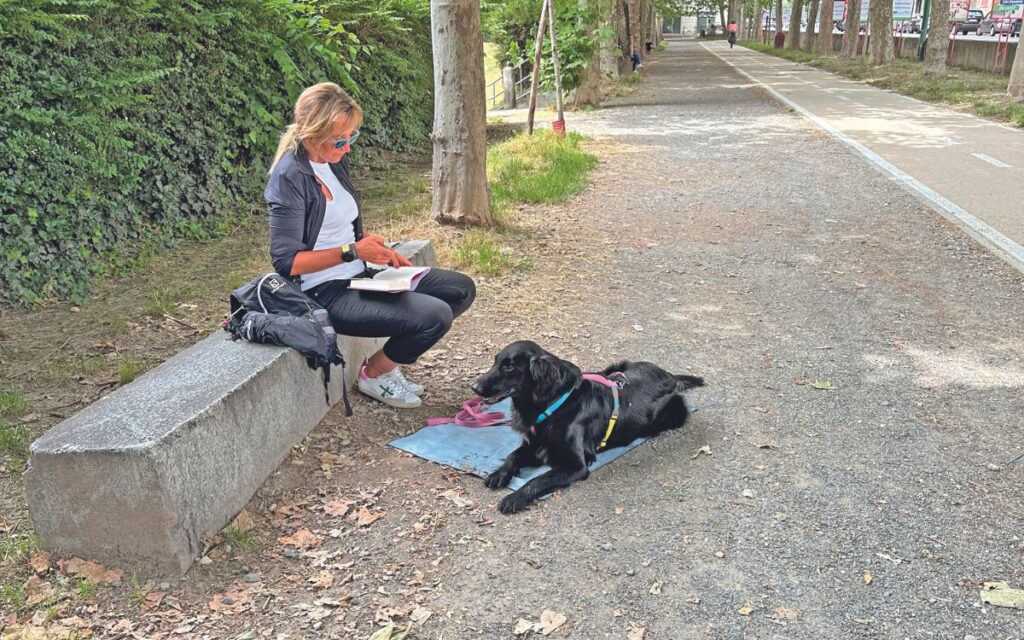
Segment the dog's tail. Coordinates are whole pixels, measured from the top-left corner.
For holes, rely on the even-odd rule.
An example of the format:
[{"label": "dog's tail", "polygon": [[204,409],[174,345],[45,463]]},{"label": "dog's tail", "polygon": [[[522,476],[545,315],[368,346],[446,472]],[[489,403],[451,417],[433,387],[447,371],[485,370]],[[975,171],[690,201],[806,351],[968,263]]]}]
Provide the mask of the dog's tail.
[{"label": "dog's tail", "polygon": [[704,386],[704,379],[701,377],[682,374],[672,376],[677,380],[677,387],[679,391]]}]

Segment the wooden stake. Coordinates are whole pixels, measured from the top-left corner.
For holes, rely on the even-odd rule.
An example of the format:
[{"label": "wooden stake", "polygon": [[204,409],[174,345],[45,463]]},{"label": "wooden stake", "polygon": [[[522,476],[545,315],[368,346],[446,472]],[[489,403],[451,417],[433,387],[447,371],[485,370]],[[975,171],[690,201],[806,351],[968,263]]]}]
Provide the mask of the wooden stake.
[{"label": "wooden stake", "polygon": [[557,49],[557,45],[555,15],[555,10],[553,4],[553,0],[547,0],[550,29],[550,35],[552,51],[552,58],[554,70],[557,112],[557,121],[564,121],[562,90],[559,60]]},{"label": "wooden stake", "polygon": [[537,101],[541,68],[541,60],[544,34],[547,22],[547,14],[548,2],[545,0],[542,5],[542,10],[537,33],[534,62],[532,74],[531,88],[528,113],[527,130],[528,135],[532,135],[534,127],[534,118]]}]

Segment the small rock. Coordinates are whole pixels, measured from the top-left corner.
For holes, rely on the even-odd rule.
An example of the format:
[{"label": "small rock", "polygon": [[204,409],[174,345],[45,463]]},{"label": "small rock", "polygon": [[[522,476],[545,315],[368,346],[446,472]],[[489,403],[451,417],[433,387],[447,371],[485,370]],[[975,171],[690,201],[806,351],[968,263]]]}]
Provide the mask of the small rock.
[{"label": "small rock", "polygon": [[229,606],[235,604],[236,600],[226,595],[221,598],[221,602],[225,605]]},{"label": "small rock", "polygon": [[297,559],[301,556],[298,551],[293,549],[285,549],[283,552],[284,557],[291,559]]},{"label": "small rock", "polygon": [[990,463],[987,465],[987,469],[991,471],[999,471],[1000,467],[999,466],[995,464]]},{"label": "small rock", "polygon": [[205,565],[209,565],[213,563],[212,559],[208,556],[203,556],[199,561],[200,564]]},{"label": "small rock", "polygon": [[159,585],[159,590],[165,592],[169,590],[170,590],[171,586],[170,582],[161,582]]},{"label": "small rock", "polygon": [[256,583],[261,581],[263,576],[258,572],[250,572],[243,575],[243,580],[248,583]]},{"label": "small rock", "polygon": [[626,575],[629,576],[634,576],[635,574],[635,570],[632,568],[630,568],[626,570]]},{"label": "small rock", "polygon": [[611,543],[607,542],[603,543],[598,546],[603,550],[608,551],[612,551],[614,547]]},{"label": "small rock", "polygon": [[742,492],[742,496],[746,498],[750,498],[751,499],[755,497],[755,495],[753,491],[749,489],[744,489]]},{"label": "small rock", "polygon": [[251,572],[252,571],[247,565],[243,565],[240,569],[240,573],[246,574]]}]

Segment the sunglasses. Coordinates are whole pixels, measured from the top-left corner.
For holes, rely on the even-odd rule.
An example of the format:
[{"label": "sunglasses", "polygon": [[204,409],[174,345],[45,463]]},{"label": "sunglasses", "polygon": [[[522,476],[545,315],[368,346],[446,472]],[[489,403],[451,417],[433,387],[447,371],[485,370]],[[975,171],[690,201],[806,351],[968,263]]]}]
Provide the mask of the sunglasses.
[{"label": "sunglasses", "polygon": [[340,149],[348,145],[354,144],[360,134],[360,130],[355,130],[348,138],[344,138],[338,139],[334,144],[334,148]]}]

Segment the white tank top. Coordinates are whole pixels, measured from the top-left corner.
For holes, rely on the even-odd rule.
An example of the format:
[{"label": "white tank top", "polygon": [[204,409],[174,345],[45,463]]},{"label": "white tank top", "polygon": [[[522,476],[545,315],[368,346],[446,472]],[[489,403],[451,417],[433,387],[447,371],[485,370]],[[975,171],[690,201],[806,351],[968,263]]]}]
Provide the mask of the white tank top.
[{"label": "white tank top", "polygon": [[[355,229],[354,222],[358,215],[358,208],[355,199],[342,185],[326,163],[310,163],[314,173],[331,194],[332,198],[328,200],[323,223],[315,245],[314,250],[318,250],[335,248],[339,249],[345,244],[355,243]],[[362,259],[318,271],[301,275],[301,289],[305,291],[330,280],[350,279],[361,274],[366,268]]]}]

